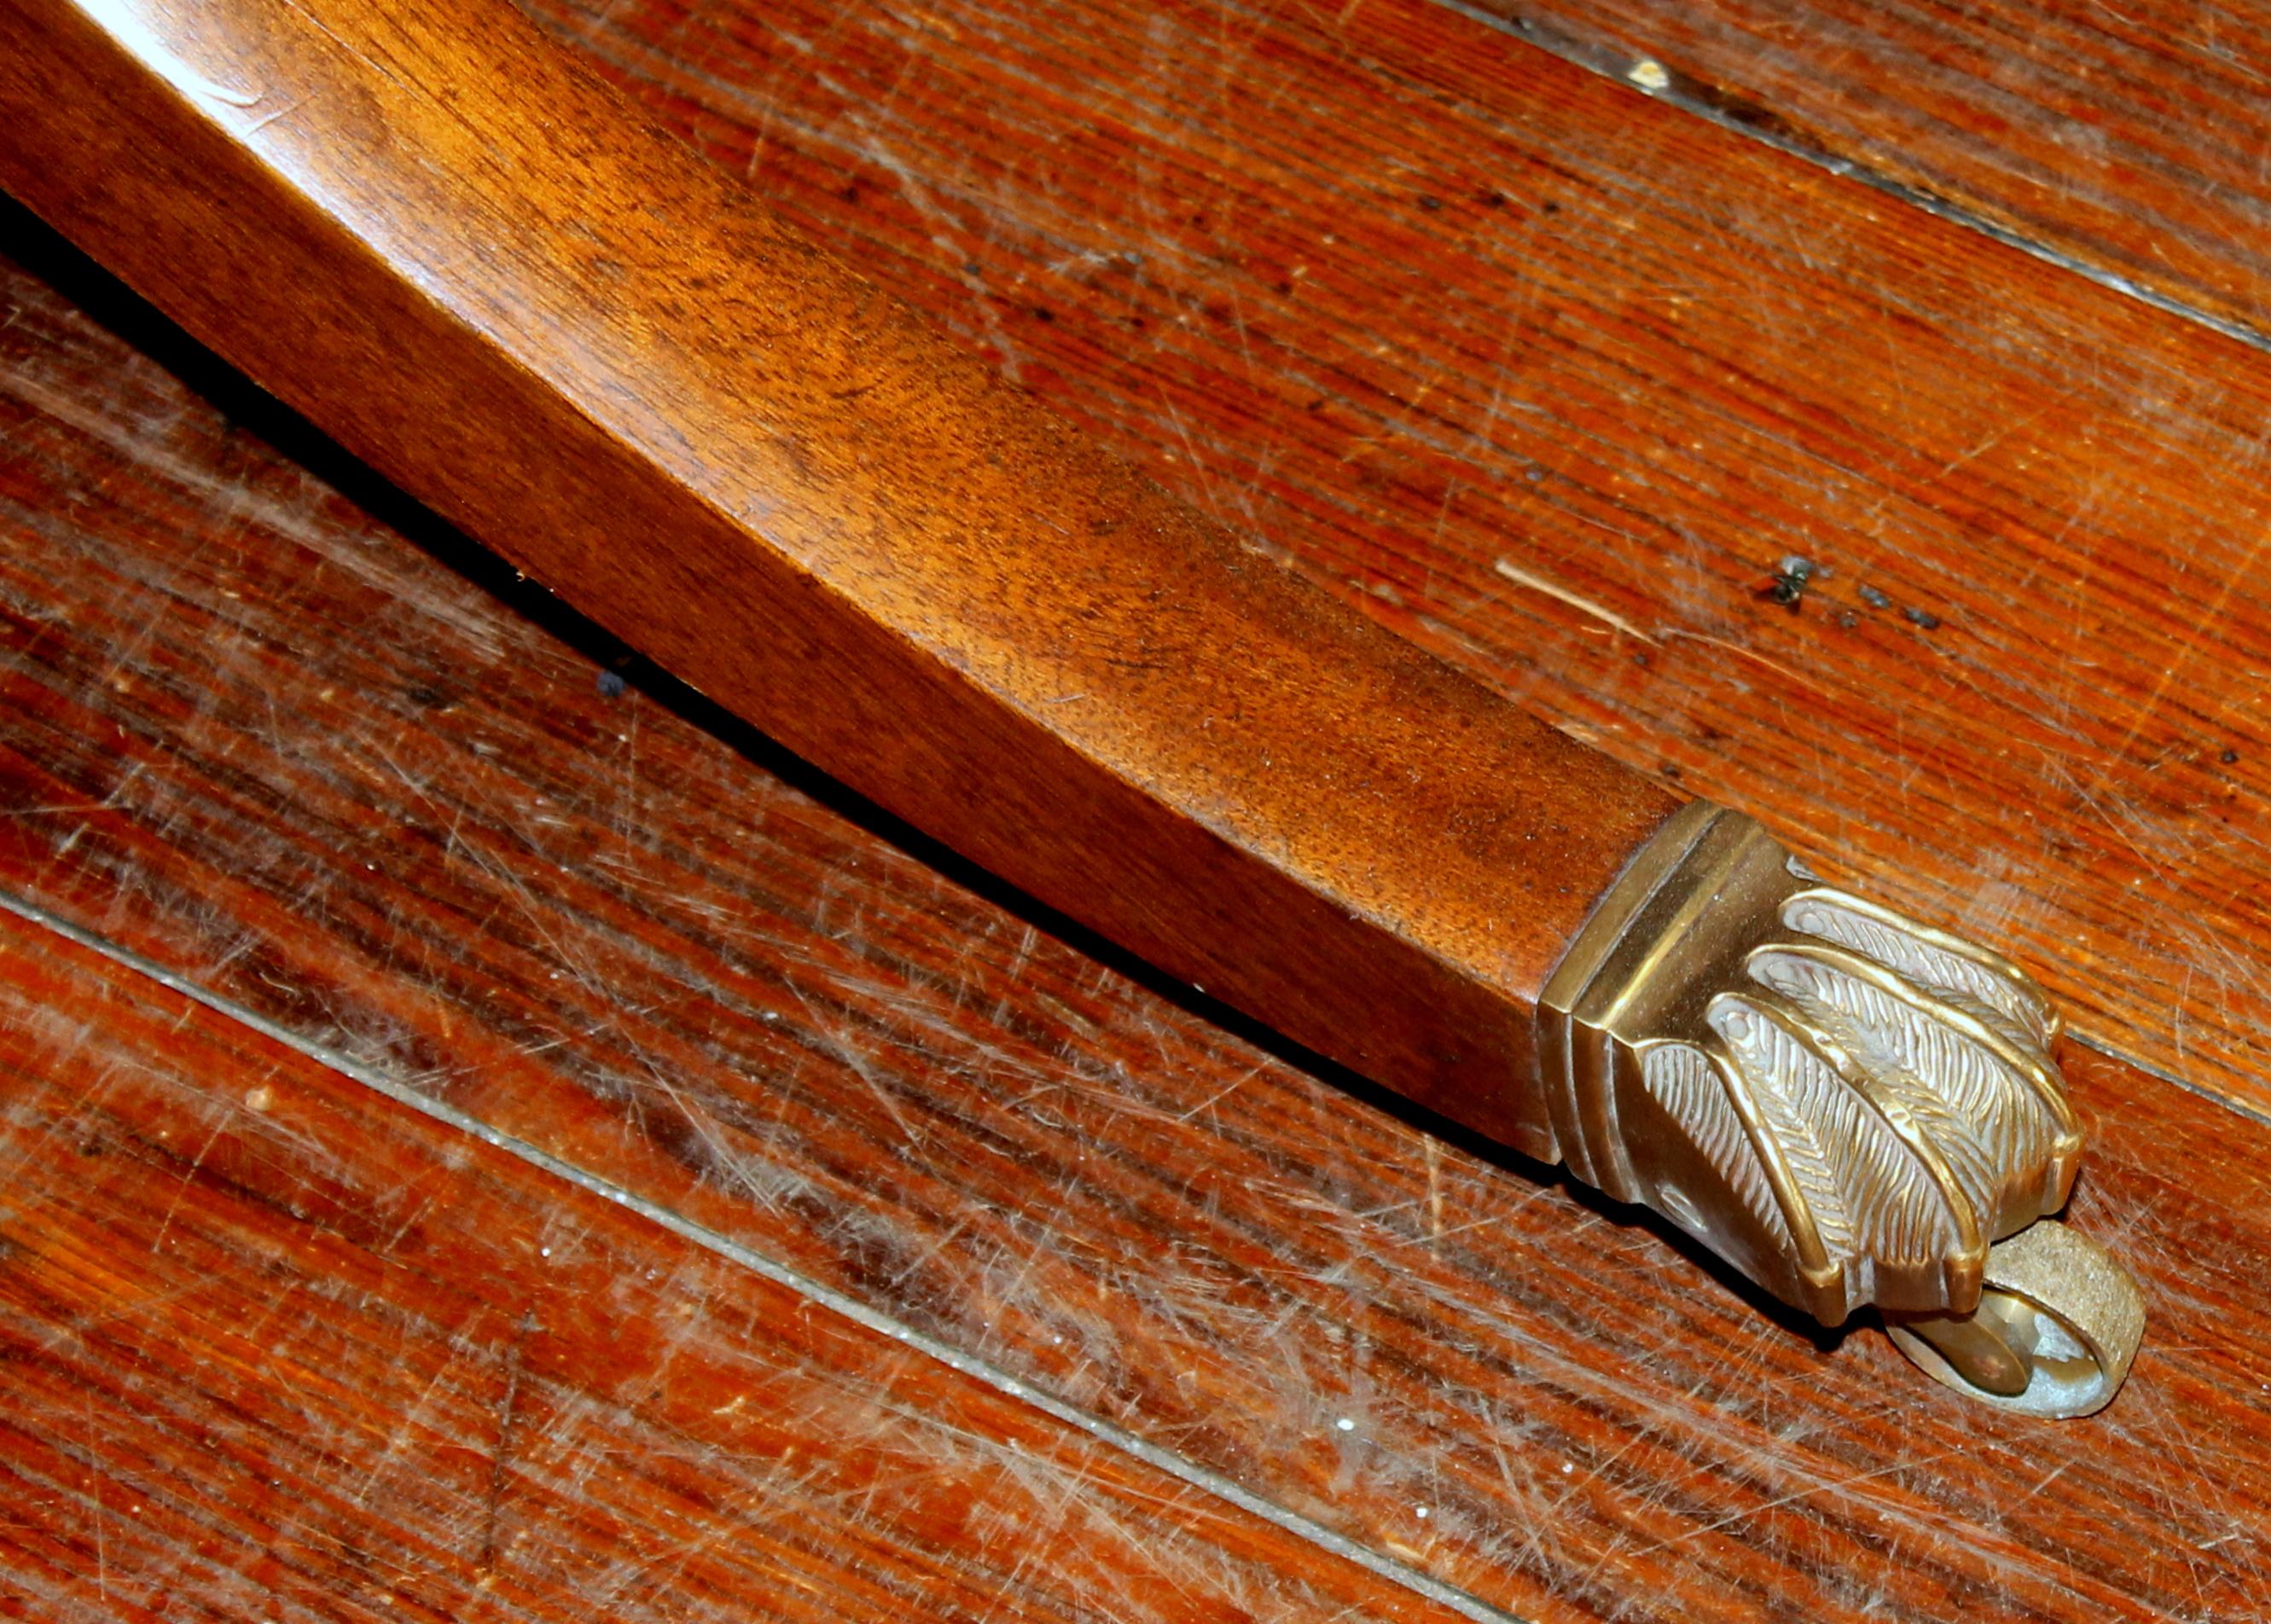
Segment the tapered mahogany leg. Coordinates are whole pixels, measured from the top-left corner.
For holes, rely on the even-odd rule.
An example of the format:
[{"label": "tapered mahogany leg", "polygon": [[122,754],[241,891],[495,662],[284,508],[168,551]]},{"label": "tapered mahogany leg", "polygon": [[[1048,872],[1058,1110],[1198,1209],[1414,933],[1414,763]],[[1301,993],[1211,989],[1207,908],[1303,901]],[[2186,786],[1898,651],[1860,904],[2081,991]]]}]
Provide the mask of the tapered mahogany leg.
[{"label": "tapered mahogany leg", "polygon": [[[686,680],[929,833],[1165,968],[1421,1103],[1688,1226],[1768,1288],[1834,1322],[1861,1304],[1962,1322],[1918,1331],[1951,1371],[2038,1406],[2037,1360],[2015,1313],[1980,1329],[1992,1244],[2064,1203],[2081,1144],[2047,1056],[2056,1022],[2032,986],[2003,961],[1811,883],[1748,820],[1676,801],[1327,600],[1094,447],[639,121],[495,0],[0,0],[0,181],[210,345],[415,495]],[[2135,1334],[2117,1312],[2075,1322],[2099,1384],[2068,1410],[2111,1394]]]}]

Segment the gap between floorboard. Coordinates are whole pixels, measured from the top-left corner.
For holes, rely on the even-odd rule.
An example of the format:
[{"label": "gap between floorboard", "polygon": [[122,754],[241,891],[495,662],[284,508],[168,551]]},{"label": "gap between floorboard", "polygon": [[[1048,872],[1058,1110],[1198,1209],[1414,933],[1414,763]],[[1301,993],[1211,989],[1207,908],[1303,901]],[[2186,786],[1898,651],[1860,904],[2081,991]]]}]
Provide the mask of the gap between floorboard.
[{"label": "gap between floorboard", "polygon": [[[1631,58],[1605,45],[1592,45],[1521,17],[1500,14],[1469,0],[1432,0],[1434,4],[1560,60],[1727,130],[1868,188],[1905,206],[1912,207],[2115,293],[2199,325],[2260,353],[2271,354],[2271,333],[2186,303],[2059,249],[2022,235],[1968,207],[1879,172],[1860,161],[1732,116],[1652,59]],[[1633,77],[1646,62],[1667,72],[1668,83],[1652,89]]]}]

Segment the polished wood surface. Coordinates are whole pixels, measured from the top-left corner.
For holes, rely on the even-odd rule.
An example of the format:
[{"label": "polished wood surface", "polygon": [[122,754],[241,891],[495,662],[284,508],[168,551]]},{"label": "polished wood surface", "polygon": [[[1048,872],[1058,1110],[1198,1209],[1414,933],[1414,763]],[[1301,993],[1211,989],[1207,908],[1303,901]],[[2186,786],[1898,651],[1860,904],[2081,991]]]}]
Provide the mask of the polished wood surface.
[{"label": "polished wood surface", "polygon": [[11,0],[18,50],[0,64],[0,181],[91,255],[357,454],[720,704],[1035,898],[1330,1057],[1535,1157],[1559,1159],[1530,1040],[1539,991],[1597,900],[1679,801],[1321,594],[1096,447],[641,121],[508,5],[177,0],[118,20],[67,0]]},{"label": "polished wood surface", "polygon": [[[728,173],[746,176],[801,227],[949,323],[1071,420],[1401,632],[1630,764],[1764,818],[1826,871],[2011,952],[2065,999],[2091,1041],[2260,1112],[2271,1110],[2271,989],[2259,951],[2271,927],[2263,828],[2271,778],[2271,600],[2254,585],[2271,510],[2262,474],[2271,359],[1574,65],[1427,0],[1241,9],[1026,0],[841,11],[826,4],[536,0],[537,13]],[[1774,600],[1775,572],[1791,556],[1818,566],[1794,611]]]},{"label": "polished wood surface", "polygon": [[[2156,1327],[2131,1388],[2102,1419],[2063,1427],[1985,1416],[1922,1384],[1878,1337],[1823,1345],[1771,1316],[1656,1232],[1432,1135],[1121,960],[733,728],[323,448],[46,243],[0,294],[0,889],[112,941],[296,1040],[637,1192],[1076,1411],[1150,1441],[1188,1508],[1236,1485],[1458,1609],[1490,1617],[2262,1616],[2267,1384],[2258,1120],[2086,1049],[2073,1072],[2097,1139],[2077,1213],[2145,1277]],[[1678,773],[1795,831],[1823,862],[1981,933],[2060,979],[2088,1041],[2248,1099],[2261,606],[2244,573],[2251,361],[1739,144],[1447,13],[1366,7],[1360,34],[1154,10],[1113,33],[1111,14],[619,9],[553,22],[808,227],[857,250],[1070,415],[1396,627],[1631,761]],[[58,1599],[11,1604],[71,1619],[131,1615],[130,1461],[154,1450],[147,1411],[93,1395],[69,1370],[76,1322],[9,1287],[11,1461],[76,1449],[81,1481],[43,1481]],[[1873,391],[2011,427],[1949,471],[1962,440],[1917,409],[1927,451],[1880,466],[1866,495],[1789,480],[1781,522],[1829,535],[1881,500],[1865,564],[1808,548],[1828,567],[1792,613],[1769,575],[1790,542],[1744,533],[1746,458],[1815,452]],[[765,1590],[738,1548],[694,1550],[719,1610],[783,1612],[876,1559],[898,1575],[964,1559],[816,1479],[813,1590]],[[1531,177],[1534,253],[1472,251],[1482,227],[1350,197],[1398,154]],[[355,1550],[418,1516],[413,1460],[429,1479],[456,1465],[376,1387],[360,1422],[397,1472],[336,1515]],[[130,1290],[176,1196],[198,1225],[227,1209],[226,1165],[158,1162],[104,1208]],[[568,1435],[550,1501],[506,1473],[500,1520],[577,1549],[577,1496],[614,1494],[615,1442],[598,1427]],[[1034,1509],[1027,1572],[964,1554],[974,1613],[1087,1594],[1061,1568],[1121,1536],[1068,1531]],[[2048,799],[2029,703],[2127,755]],[[942,1369],[909,1379],[976,1452],[1017,1434]],[[656,1587],[620,1592],[619,1616],[698,1610],[632,1539],[612,1550]],[[2121,431],[2118,462],[2051,455],[2027,413]],[[2170,706],[2228,707],[2202,753],[2154,764]],[[116,1061],[125,1017],[61,1039],[31,1069],[84,1078],[72,1047]],[[1258,1616],[1309,1605],[1277,1556],[1238,1573]],[[206,1091],[202,1121],[265,1075],[231,1071],[225,1039],[182,1084]],[[1429,413],[1479,379],[1506,387],[1479,440]],[[681,1413],[678,1463],[740,1445],[739,1422]],[[2045,517],[2017,540],[1959,497],[2000,492]],[[63,1006],[80,981],[133,1001],[108,971],[13,978]],[[854,1474],[909,1435],[832,1426]],[[202,1494],[226,1527],[252,1490],[217,1468]],[[644,1347],[643,1299],[583,1311]],[[689,1351],[775,1358],[763,1324]],[[444,1367],[447,1337],[401,1344],[413,1371]],[[41,1164],[70,1163],[69,1134],[19,1137]],[[1694,533],[1667,553],[1599,527]],[[1467,364],[1461,333],[1524,339]],[[272,1296],[277,1324],[341,1310]]]}]

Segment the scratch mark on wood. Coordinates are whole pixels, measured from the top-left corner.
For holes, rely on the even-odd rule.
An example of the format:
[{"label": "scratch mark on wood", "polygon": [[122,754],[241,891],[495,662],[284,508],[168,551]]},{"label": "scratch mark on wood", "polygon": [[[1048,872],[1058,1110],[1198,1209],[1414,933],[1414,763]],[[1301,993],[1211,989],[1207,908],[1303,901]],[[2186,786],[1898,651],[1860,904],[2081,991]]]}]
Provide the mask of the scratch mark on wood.
[{"label": "scratch mark on wood", "polygon": [[534,1324],[532,1312],[525,1311],[517,1321],[508,1355],[505,1388],[500,1401],[495,1440],[492,1448],[484,1506],[479,1570],[486,1575],[495,1572],[498,1528],[508,1471],[514,1453],[517,1420],[517,1400],[524,1371],[525,1341]]},{"label": "scratch mark on wood", "polygon": [[1754,650],[1717,637],[1672,627],[1664,630],[1664,637],[1701,643],[1715,646],[1773,671],[1785,679],[1819,693],[1828,691],[1821,683]]}]

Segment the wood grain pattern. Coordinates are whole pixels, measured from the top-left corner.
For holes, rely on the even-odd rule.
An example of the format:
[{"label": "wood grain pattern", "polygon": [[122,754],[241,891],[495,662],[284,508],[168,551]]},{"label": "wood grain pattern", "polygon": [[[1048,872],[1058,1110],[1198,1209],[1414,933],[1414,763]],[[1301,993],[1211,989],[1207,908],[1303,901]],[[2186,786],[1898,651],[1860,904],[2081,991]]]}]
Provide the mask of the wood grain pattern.
[{"label": "wood grain pattern", "polygon": [[[1339,8],[986,0],[913,7],[536,0],[535,13],[642,97],[656,116],[881,280],[949,321],[1076,423],[1398,630],[1624,760],[1765,818],[1810,856],[1917,913],[2011,950],[2065,998],[2088,1039],[2260,1111],[2270,1106],[2265,795],[2271,784],[2271,607],[2254,585],[2271,514],[2262,478],[2271,380],[2264,356],[1599,78],[1425,0],[1374,0],[1343,22]],[[1795,613],[1772,600],[1773,571],[1791,555],[1820,566]]]},{"label": "wood grain pattern", "polygon": [[8,914],[0,918],[0,1612],[45,1618],[516,1618],[1144,1620],[1448,1620],[1457,1615],[656,1225],[335,1074],[220,1014]]},{"label": "wood grain pattern", "polygon": [[507,5],[164,0],[124,22],[69,0],[4,0],[22,48],[0,63],[0,180],[131,286],[370,463],[688,682],[938,839],[1162,968],[1427,1106],[1546,1160],[1560,1159],[1532,1046],[1538,995],[1586,916],[1678,800],[1330,600],[1103,452],[648,126]]},{"label": "wood grain pattern", "polygon": [[1515,33],[1619,78],[1657,81],[1665,99],[1765,135],[1934,206],[1953,207],[2110,282],[2149,293],[2200,319],[2230,325],[2260,344],[2271,331],[2271,209],[2264,183],[2271,158],[2271,114],[2262,50],[2271,11],[2253,0],[2204,4],[2172,0],[2107,5],[2094,0],[1999,0],[1959,6],[1887,0],[1478,0],[1478,13],[1502,19]]},{"label": "wood grain pattern", "polygon": [[[2156,1329],[2129,1391],[2103,1421],[2059,1428],[1985,1414],[1925,1386],[1873,1335],[1832,1345],[1773,1317],[1664,1240],[1289,1067],[799,793],[638,689],[605,698],[595,666],[446,570],[20,275],[0,307],[4,660],[0,660],[0,883],[372,1067],[621,1183],[1488,1604],[1534,1618],[2247,1617],[2260,1614],[2271,1438],[2260,1341],[2232,1331],[2265,1313],[2256,1124],[2085,1054],[2075,1091],[2102,1137],[2078,1214],[2148,1279]],[[203,375],[242,415],[260,408]]]}]

